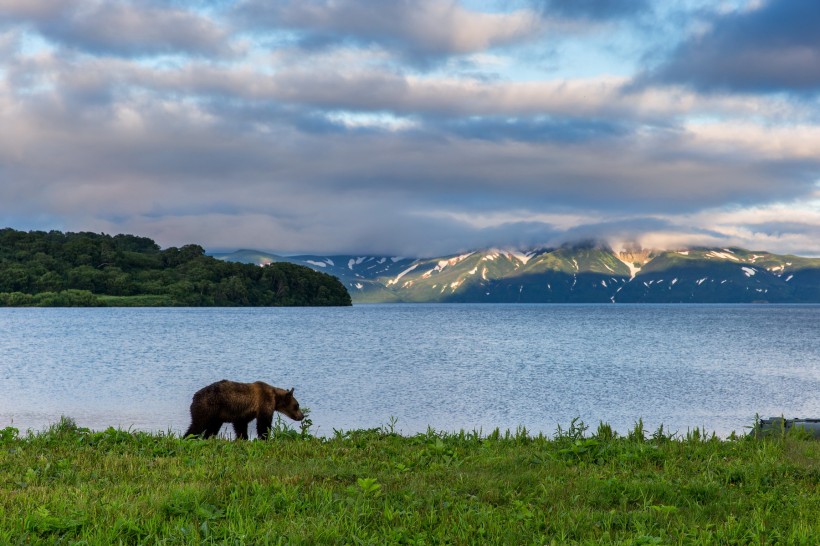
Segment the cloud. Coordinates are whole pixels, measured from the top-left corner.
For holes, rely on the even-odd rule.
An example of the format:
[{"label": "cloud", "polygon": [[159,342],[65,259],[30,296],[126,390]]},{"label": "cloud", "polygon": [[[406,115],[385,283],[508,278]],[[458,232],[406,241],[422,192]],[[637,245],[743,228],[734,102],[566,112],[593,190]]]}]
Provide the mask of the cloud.
[{"label": "cloud", "polygon": [[154,1],[137,2],[130,0],[64,0],[57,2],[45,0],[1,0],[0,5],[0,26],[5,22],[29,27],[47,39],[81,51],[96,54],[135,56],[182,53],[195,55],[224,56],[233,53],[227,30],[211,19],[193,11]]},{"label": "cloud", "polygon": [[[721,244],[819,253],[820,115],[806,96],[707,89],[679,80],[632,85],[634,74],[608,75],[608,65],[580,77],[531,64],[530,48],[564,54],[552,41],[550,16],[534,9],[482,12],[465,2],[366,2],[362,0],[192,3],[183,2],[0,0],[0,223],[22,228],[131,232],[156,238],[164,246],[193,242],[219,248],[253,247],[283,252],[367,252],[429,256],[488,246],[558,245],[567,240],[593,239],[660,245]],[[567,50],[585,53],[570,60],[582,64],[597,56],[585,49],[619,41],[584,31],[635,20],[631,8],[662,14],[657,3],[550,2],[569,30],[582,29]],[[713,24],[752,17],[753,11],[711,17]],[[492,49],[492,63],[461,65]]]},{"label": "cloud", "polygon": [[375,3],[369,0],[286,0],[275,2],[260,0],[245,0],[235,9],[235,17],[242,25],[262,31],[286,29],[300,34],[300,43],[306,47],[351,43],[367,46],[374,45],[394,51],[417,62],[424,62],[452,55],[463,55],[530,40],[541,32],[540,20],[534,12],[523,10],[506,13],[486,13],[469,10],[454,0],[399,0]]},{"label": "cloud", "polygon": [[545,16],[595,20],[599,21],[633,17],[649,11],[651,6],[648,0],[533,0],[533,4],[539,8]]},{"label": "cloud", "polygon": [[546,79],[538,81],[484,81],[472,78],[409,75],[394,70],[349,66],[343,71],[338,64],[320,62],[306,68],[274,65],[274,75],[202,65],[172,72],[140,72],[141,84],[172,89],[182,88],[191,93],[214,92],[256,100],[271,100],[323,110],[340,110],[362,112],[388,112],[398,116],[439,117],[552,116],[571,118],[630,120],[668,126],[692,115],[741,117],[760,116],[783,118],[814,115],[800,106],[786,103],[776,97],[703,96],[686,89],[673,87],[636,89],[630,87],[628,78],[607,76],[571,79]]},{"label": "cloud", "polygon": [[[487,215],[464,214],[439,211],[433,213],[433,217],[448,218],[474,228],[484,236],[495,235],[501,242],[495,246],[516,246],[523,249],[541,246],[556,247],[561,245],[593,241],[607,246],[617,251],[636,247],[648,249],[669,250],[697,247],[718,247],[737,246],[752,250],[771,251],[807,256],[820,256],[820,248],[816,244],[820,231],[820,203],[795,202],[748,208],[739,207],[707,209],[691,214],[655,215],[589,214],[542,214],[521,210],[497,211]],[[788,216],[794,220],[784,221]]]},{"label": "cloud", "polygon": [[774,92],[783,91],[802,93],[814,93],[820,90],[820,29],[820,3],[796,0],[774,0],[762,3],[757,7],[713,15],[708,21],[708,29],[683,41],[665,62],[642,77],[644,82],[686,84],[701,90],[712,91]]},{"label": "cloud", "polygon": [[[55,2],[50,0],[0,0],[0,21],[16,21],[23,20],[27,18],[42,19],[50,19],[60,14],[64,8],[65,3]],[[71,0],[65,2],[69,4]]]},{"label": "cloud", "polygon": [[[307,131],[290,117],[301,114],[270,108],[267,120],[256,106],[227,108],[222,102],[192,102],[167,95],[161,100],[140,94],[113,95],[96,110],[47,95],[26,98],[4,109],[0,122],[10,130],[0,137],[0,149],[15,172],[3,189],[17,193],[1,200],[17,208],[29,204],[34,210],[44,202],[62,210],[107,211],[114,215],[171,214],[174,202],[182,212],[210,213],[228,203],[238,210],[260,213],[264,210],[297,212],[312,202],[352,210],[350,222],[365,223],[354,203],[363,195],[378,196],[381,210],[401,211],[412,201],[416,210],[442,207],[461,211],[521,207],[549,210],[555,206],[629,212],[649,208],[661,212],[685,212],[729,202],[757,203],[803,195],[814,183],[810,177],[797,175],[795,169],[817,170],[812,147],[793,158],[788,153],[788,132],[781,133],[782,146],[764,154],[764,138],[733,144],[731,131],[680,131],[643,133],[566,121],[535,128],[535,138],[527,122],[512,124],[460,121],[462,128],[427,123],[406,131],[362,130]],[[285,195],[300,196],[304,202],[281,207]],[[748,150],[753,148],[758,159],[749,159]]]},{"label": "cloud", "polygon": [[580,119],[564,118],[559,120],[549,116],[517,118],[491,116],[478,119],[441,123],[437,125],[438,129],[464,138],[485,140],[498,142],[505,141],[550,142],[571,144],[624,136],[632,129],[610,120]]},{"label": "cloud", "polygon": [[[820,134],[813,124],[764,127],[751,121],[686,122],[686,113],[722,109],[743,114],[779,108],[779,102],[713,99],[668,91],[621,92],[621,80],[520,83],[408,77],[375,71],[370,76],[312,75],[308,72],[259,73],[244,66],[217,66],[195,61],[170,69],[136,64],[127,59],[42,53],[16,56],[6,64],[6,87],[0,87],[0,174],[0,218],[25,214],[62,218],[73,229],[125,230],[156,237],[164,246],[193,240],[207,246],[254,246],[290,252],[376,252],[431,255],[478,246],[556,243],[563,237],[584,238],[616,231],[620,238],[637,237],[638,226],[671,236],[676,218],[729,205],[755,206],[798,199],[813,192],[820,167]],[[500,211],[518,211],[501,221],[478,224],[463,219]],[[369,124],[367,116],[385,116],[385,112],[413,122],[407,125]],[[672,126],[656,125],[654,119],[679,118]],[[682,223],[677,232],[691,234],[694,223]],[[426,211],[447,211],[449,215],[429,216]]]}]

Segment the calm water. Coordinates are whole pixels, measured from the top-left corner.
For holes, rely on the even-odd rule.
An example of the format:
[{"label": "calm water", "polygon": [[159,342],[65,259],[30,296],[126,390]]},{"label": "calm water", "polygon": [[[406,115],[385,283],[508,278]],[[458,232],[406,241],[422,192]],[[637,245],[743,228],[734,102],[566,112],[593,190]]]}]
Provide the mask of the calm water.
[{"label": "calm water", "polygon": [[302,405],[311,408],[316,433],[330,435],[334,429],[379,427],[397,417],[396,429],[408,434],[426,430],[471,430],[514,429],[520,425],[549,435],[578,416],[594,428],[601,419],[624,433],[640,418],[653,430],[661,423],[675,432],[699,426],[722,436],[744,430],[756,414],[820,418],[820,306],[628,305],[359,305],[352,308],[309,309],[0,309],[0,427],[41,430],[65,415],[92,429],[119,427],[141,430],[182,432],[187,427],[190,396],[200,387],[223,378],[245,381],[264,380],[279,387],[292,388]]}]

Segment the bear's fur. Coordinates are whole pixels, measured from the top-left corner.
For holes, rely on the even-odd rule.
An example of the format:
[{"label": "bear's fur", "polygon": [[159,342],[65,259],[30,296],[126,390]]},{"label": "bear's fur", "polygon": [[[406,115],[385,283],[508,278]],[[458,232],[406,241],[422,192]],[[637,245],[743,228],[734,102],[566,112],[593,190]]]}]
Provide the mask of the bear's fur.
[{"label": "bear's fur", "polygon": [[274,411],[278,411],[296,421],[301,421],[304,417],[298,402],[293,396],[293,389],[285,390],[260,381],[252,383],[243,383],[226,380],[222,380],[205,387],[195,393],[190,408],[192,422],[185,435],[203,436],[207,438],[218,434],[223,424],[227,422],[232,423],[237,439],[248,439],[248,424],[255,418],[257,422],[257,434],[259,438],[267,439],[272,423]]}]

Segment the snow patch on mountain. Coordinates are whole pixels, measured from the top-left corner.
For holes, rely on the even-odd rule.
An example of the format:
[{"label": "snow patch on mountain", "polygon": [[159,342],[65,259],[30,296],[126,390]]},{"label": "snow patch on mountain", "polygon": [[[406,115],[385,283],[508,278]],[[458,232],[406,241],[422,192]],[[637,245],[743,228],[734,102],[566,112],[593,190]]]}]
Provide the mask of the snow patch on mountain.
[{"label": "snow patch on mountain", "polygon": [[634,262],[630,261],[626,261],[629,259],[622,258],[619,254],[617,258],[628,267],[630,271],[630,281],[635,278],[638,272],[640,272],[641,268],[640,266],[636,266]]},{"label": "snow patch on mountain", "polygon": [[650,261],[653,251],[645,249],[630,249],[618,252],[614,252],[614,256],[628,267],[630,271],[630,281],[634,279],[644,265]]},{"label": "snow patch on mountain", "polygon": [[387,287],[398,283],[399,280],[404,276],[417,268],[419,264],[415,263],[403,271],[394,279],[387,282]]},{"label": "snow patch on mountain", "polygon": [[475,252],[468,253],[457,256],[447,259],[439,260],[436,267],[433,271],[440,271],[448,266],[452,266],[456,265],[461,262],[473,255]]},{"label": "snow patch on mountain", "polygon": [[438,273],[442,271],[449,266],[454,266],[468,258],[470,256],[474,254],[474,251],[469,253],[454,257],[437,261],[437,265],[432,269],[424,273],[422,276],[423,279],[427,279],[431,277],[434,273]]},{"label": "snow patch on mountain", "polygon": [[525,265],[531,260],[535,253],[533,252],[528,253],[524,253],[517,251],[508,251],[509,255],[515,258],[521,262]]},{"label": "snow patch on mountain", "polygon": [[729,251],[723,248],[724,252],[710,251],[704,256],[711,258],[726,259],[736,261],[741,261]]}]

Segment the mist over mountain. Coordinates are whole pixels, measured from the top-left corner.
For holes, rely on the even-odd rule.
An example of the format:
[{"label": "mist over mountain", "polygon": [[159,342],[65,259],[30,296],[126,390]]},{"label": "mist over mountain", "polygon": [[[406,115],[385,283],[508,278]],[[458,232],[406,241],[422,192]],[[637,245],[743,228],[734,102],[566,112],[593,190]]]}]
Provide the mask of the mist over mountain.
[{"label": "mist over mountain", "polygon": [[261,265],[283,261],[304,265],[335,276],[346,286],[354,302],[593,303],[820,303],[820,259],[736,248],[691,248],[672,250],[651,250],[633,246],[615,250],[603,243],[588,242],[552,248],[537,248],[524,251],[505,249],[484,249],[453,255],[428,258],[356,255],[317,255],[281,256],[253,250],[245,250],[213,255],[220,259]]}]

